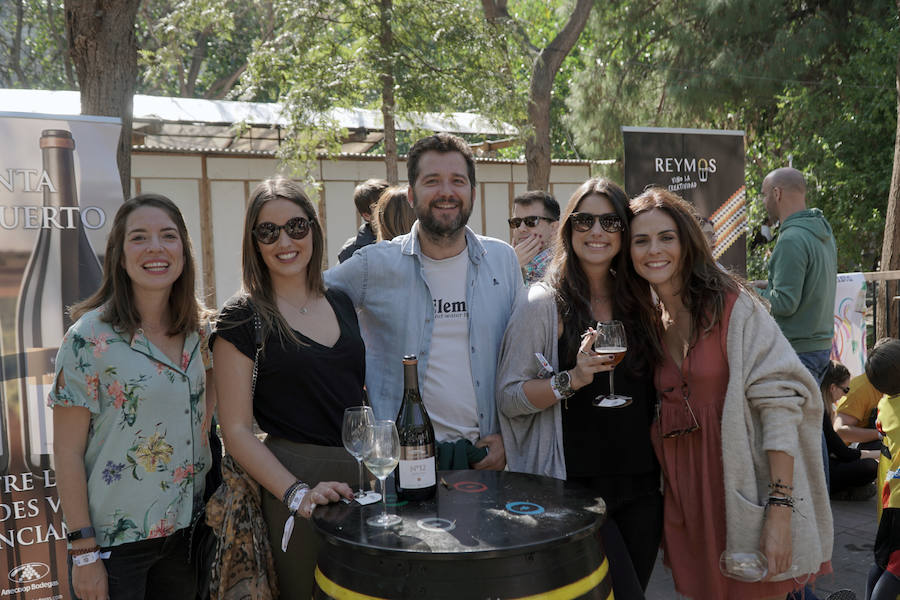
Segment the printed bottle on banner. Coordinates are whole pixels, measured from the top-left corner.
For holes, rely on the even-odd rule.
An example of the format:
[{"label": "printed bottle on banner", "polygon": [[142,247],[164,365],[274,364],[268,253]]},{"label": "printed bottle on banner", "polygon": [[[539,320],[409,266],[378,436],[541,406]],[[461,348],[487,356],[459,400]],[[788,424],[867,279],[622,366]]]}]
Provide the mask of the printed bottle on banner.
[{"label": "printed bottle on banner", "polygon": [[436,488],[435,439],[433,426],[419,392],[416,355],[403,356],[404,380],[404,393],[400,409],[396,421],[401,447],[400,457],[395,484],[398,500],[415,501],[426,500],[434,496]]},{"label": "printed bottle on banner", "polygon": [[5,357],[3,338],[3,330],[0,326],[0,475],[7,473],[10,465],[9,451],[8,422],[7,412],[9,409],[8,404],[9,400],[6,393],[6,374],[4,370],[4,361],[2,357]]},{"label": "printed bottle on banner", "polygon": [[[52,467],[51,457],[53,434],[51,409],[47,407],[46,400],[55,372],[55,357],[64,334],[72,322],[67,311],[68,307],[89,296],[99,288],[102,278],[102,268],[79,219],[73,228],[45,226],[41,229],[24,274],[17,307],[17,328],[21,405],[24,412],[24,455],[29,468],[36,472]],[[75,143],[69,131],[58,129],[43,130],[40,140],[44,168],[54,185],[55,193],[43,186],[43,209],[46,214],[57,215],[78,210],[74,158]]]}]

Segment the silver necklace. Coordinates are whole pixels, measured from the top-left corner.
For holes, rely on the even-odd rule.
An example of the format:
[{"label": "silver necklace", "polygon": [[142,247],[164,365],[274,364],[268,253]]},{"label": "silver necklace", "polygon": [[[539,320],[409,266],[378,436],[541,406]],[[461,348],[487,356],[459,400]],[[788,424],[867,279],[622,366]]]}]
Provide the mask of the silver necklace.
[{"label": "silver necklace", "polygon": [[278,298],[279,298],[291,307],[298,311],[302,315],[307,314],[309,310],[307,306],[313,298],[312,295],[309,295],[304,303],[299,307],[295,305],[282,296],[276,294]]}]

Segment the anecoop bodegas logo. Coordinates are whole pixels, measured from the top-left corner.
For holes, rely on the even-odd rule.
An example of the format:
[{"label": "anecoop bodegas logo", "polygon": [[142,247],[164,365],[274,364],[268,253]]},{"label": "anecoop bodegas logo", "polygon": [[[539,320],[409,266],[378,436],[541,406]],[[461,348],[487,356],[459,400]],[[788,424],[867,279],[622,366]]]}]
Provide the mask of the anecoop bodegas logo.
[{"label": "anecoop bodegas logo", "polygon": [[48,565],[40,562],[30,562],[16,567],[9,572],[8,577],[11,582],[22,584],[29,584],[38,581],[42,579],[50,574],[50,569]]}]

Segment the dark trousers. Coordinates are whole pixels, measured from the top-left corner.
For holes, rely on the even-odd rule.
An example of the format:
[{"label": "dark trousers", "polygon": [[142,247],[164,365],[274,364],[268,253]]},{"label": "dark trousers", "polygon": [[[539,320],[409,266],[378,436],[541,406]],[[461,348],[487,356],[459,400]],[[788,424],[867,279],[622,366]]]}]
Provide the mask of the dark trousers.
[{"label": "dark trousers", "polygon": [[830,459],[831,486],[830,491],[834,493],[865,485],[875,480],[877,473],[878,463],[873,459],[862,459],[844,462]]},{"label": "dark trousers", "polygon": [[[188,562],[189,554],[189,528],[184,528],[164,538],[157,538],[128,543],[109,548],[110,557],[103,561],[108,574],[109,596],[110,600],[152,600],[164,598],[168,600],[193,600],[196,596],[196,575],[194,566]],[[72,562],[69,557],[69,582],[71,590],[71,576]],[[72,589],[72,597],[77,597]]]},{"label": "dark trousers", "polygon": [[[608,519],[614,523],[631,563],[629,570],[620,565],[615,565],[616,534],[602,529],[601,536],[605,546],[611,545],[606,551],[610,558],[610,565],[616,599],[629,599],[632,595],[622,593],[621,585],[631,570],[641,590],[645,590],[649,582],[661,542],[663,518],[663,502],[659,487],[659,473],[632,476],[569,477],[568,480],[578,482],[598,492],[606,502]],[[620,585],[616,584],[618,570]]]}]

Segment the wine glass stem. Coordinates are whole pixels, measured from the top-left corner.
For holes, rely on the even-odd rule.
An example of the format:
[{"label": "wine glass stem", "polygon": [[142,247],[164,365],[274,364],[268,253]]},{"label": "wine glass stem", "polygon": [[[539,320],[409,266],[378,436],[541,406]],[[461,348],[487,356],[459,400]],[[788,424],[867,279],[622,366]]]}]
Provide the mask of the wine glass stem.
[{"label": "wine glass stem", "polygon": [[614,384],[614,370],[610,370],[609,372],[610,386],[609,385],[610,392],[609,396],[611,397],[615,397]]},{"label": "wine glass stem", "polygon": [[359,495],[362,496],[365,492],[364,488],[363,471],[362,461],[361,457],[356,459],[358,463],[359,485]]},{"label": "wine glass stem", "polygon": [[387,523],[388,516],[387,518],[386,503],[387,503],[386,498],[386,479],[379,478],[381,485],[382,496],[383,508],[382,521]]}]

